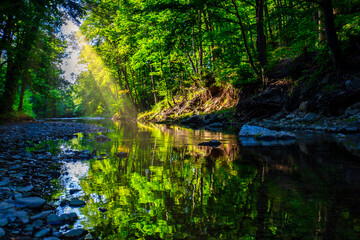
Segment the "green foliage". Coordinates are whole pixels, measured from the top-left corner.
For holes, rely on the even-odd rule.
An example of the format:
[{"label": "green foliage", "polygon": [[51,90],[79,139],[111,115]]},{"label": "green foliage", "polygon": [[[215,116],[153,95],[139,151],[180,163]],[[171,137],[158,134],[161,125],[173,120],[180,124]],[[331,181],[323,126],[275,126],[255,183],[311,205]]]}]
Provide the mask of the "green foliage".
[{"label": "green foliage", "polygon": [[[270,70],[280,62],[296,58],[310,52],[315,53],[320,72],[335,67],[332,58],[334,46],[326,44],[324,18],[324,5],[308,1],[263,1],[222,1],[209,0],[199,1],[176,1],[172,0],[156,1],[135,0],[123,1],[107,0],[101,1],[87,0],[82,4],[86,11],[77,39],[82,43],[81,59],[89,68],[78,77],[72,96],[60,93],[65,90],[67,85],[60,76],[61,72],[58,67],[64,52],[65,41],[57,33],[64,13],[68,13],[71,17],[82,16],[82,7],[78,1],[57,0],[53,5],[50,0],[41,3],[21,1],[18,9],[4,3],[1,9],[1,24],[3,31],[0,43],[1,56],[0,83],[0,97],[10,105],[7,109],[20,108],[25,91],[43,96],[33,102],[39,104],[43,99],[45,105],[56,99],[61,102],[66,95],[58,114],[44,106],[34,106],[43,117],[50,111],[54,115],[68,115],[70,107],[75,115],[90,115],[117,114],[124,117],[134,116],[161,101],[167,106],[173,106],[177,95],[185,94],[185,89],[203,87],[231,85],[240,88],[245,84],[252,83],[261,84]],[[336,10],[335,36],[339,38],[341,48],[348,57],[343,60],[351,61],[360,38],[358,7],[358,1],[349,0],[345,1],[332,1]],[[30,111],[29,95],[25,97],[26,112],[37,115],[36,111]],[[260,19],[256,10],[261,8],[264,18]],[[262,35],[264,46],[259,46]],[[75,101],[71,108],[69,101]],[[58,93],[51,93],[55,89]]]}]

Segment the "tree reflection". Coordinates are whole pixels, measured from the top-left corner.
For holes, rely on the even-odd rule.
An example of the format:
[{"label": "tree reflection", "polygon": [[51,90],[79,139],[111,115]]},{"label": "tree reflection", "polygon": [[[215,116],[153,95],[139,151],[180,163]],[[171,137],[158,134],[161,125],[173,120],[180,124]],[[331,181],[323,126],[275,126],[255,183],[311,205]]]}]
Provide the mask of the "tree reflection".
[{"label": "tree reflection", "polygon": [[[113,140],[100,146],[92,146],[99,151],[104,151],[109,153],[105,160],[91,160],[88,176],[81,181],[82,188],[89,197],[88,203],[82,211],[89,221],[83,223],[94,238],[109,239],[358,239],[360,228],[359,208],[356,203],[358,187],[345,183],[346,175],[331,158],[331,154],[311,145],[303,143],[286,147],[248,148],[239,147],[236,141],[228,141],[217,148],[201,147],[196,144],[203,140],[223,138],[227,140],[227,135],[213,134],[183,129],[176,127],[139,125],[131,129],[126,125],[119,124],[116,131],[109,136]],[[106,213],[99,211],[99,207],[107,209]],[[126,152],[126,155],[116,155],[120,152]],[[87,145],[96,144],[88,141]],[[332,144],[330,149],[336,149]]]}]

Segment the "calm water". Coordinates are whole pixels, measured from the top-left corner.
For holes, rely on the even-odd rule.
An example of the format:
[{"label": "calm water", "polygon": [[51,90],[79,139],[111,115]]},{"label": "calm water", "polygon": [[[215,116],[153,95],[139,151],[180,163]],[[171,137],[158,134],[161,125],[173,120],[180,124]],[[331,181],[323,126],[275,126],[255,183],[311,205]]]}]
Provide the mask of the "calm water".
[{"label": "calm water", "polygon": [[[261,143],[250,141],[239,142],[237,133],[229,134],[187,129],[175,126],[155,125],[145,125],[133,123],[113,123],[104,119],[95,123],[115,130],[107,134],[112,140],[104,143],[99,143],[94,140],[95,134],[78,137],[61,146],[63,150],[70,149],[96,151],[103,159],[65,164],[60,181],[60,189],[53,197],[59,201],[66,198],[77,197],[86,201],[87,205],[82,208],[58,207],[58,213],[76,212],[80,218],[73,227],[83,227],[91,232],[92,239],[360,239],[360,159],[356,152],[347,150],[357,149],[360,137],[344,138],[340,139],[329,135],[318,135],[300,134],[300,140],[289,143]],[[217,148],[198,146],[199,142],[218,140],[223,143]],[[70,196],[70,189],[82,190]],[[121,152],[127,153],[127,157],[117,156]],[[106,212],[98,211],[105,208]]]}]

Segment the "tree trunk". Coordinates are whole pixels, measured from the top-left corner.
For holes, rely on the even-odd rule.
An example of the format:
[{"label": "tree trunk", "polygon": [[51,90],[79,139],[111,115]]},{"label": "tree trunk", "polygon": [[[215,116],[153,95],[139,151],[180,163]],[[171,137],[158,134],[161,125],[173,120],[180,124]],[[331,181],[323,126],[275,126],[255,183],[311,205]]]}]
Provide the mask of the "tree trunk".
[{"label": "tree trunk", "polygon": [[136,114],[137,114],[137,108],[136,104],[134,100],[134,96],[133,98],[132,93],[128,79],[126,66],[124,66],[123,68],[122,66],[122,71],[124,76],[125,84],[126,84],[127,94],[130,99],[133,106]]},{"label": "tree trunk", "polygon": [[331,55],[335,70],[339,71],[340,70],[341,62],[341,57],[339,45],[335,27],[334,15],[333,12],[332,1],[330,0],[322,0],[321,5],[323,9],[324,16],[324,20],[325,32],[328,44],[330,49]]},{"label": "tree trunk", "polygon": [[318,22],[319,38],[319,43],[321,44],[326,38],[323,25],[322,12],[320,9],[318,12]]},{"label": "tree trunk", "polygon": [[[159,103],[158,102],[158,98],[156,92],[154,77],[151,73],[152,92],[153,92],[154,100],[155,104]],[[154,72],[153,71],[153,67],[151,63],[150,65],[150,73]]]},{"label": "tree trunk", "polygon": [[201,10],[199,10],[198,13],[198,17],[199,21],[198,26],[199,24],[199,69],[200,79],[202,79],[202,68],[204,64],[203,63],[203,55],[202,38],[202,23]]},{"label": "tree trunk", "polygon": [[26,86],[27,82],[27,81],[23,79],[22,84],[21,82],[21,87],[20,96],[18,110],[19,112],[23,111],[23,103],[25,91]]},{"label": "tree trunk", "polygon": [[246,32],[242,21],[238,11],[238,8],[234,0],[231,0],[233,7],[234,7],[236,16],[238,20],[238,22],[240,26],[242,34],[242,36],[244,43],[245,49],[249,59],[250,64],[254,72],[258,75],[259,75],[259,73],[254,64],[254,62],[251,55],[247,42]]},{"label": "tree trunk", "polygon": [[2,96],[0,108],[0,113],[4,113],[13,112],[13,107],[15,99],[16,92],[18,84],[19,75],[19,71],[18,66],[13,66],[16,64],[13,64],[11,60],[8,58],[7,70],[6,72],[5,81],[4,92]]},{"label": "tree trunk", "polygon": [[261,77],[264,85],[268,84],[267,83],[265,71],[265,67],[267,63],[266,44],[266,38],[264,32],[264,13],[263,15],[264,9],[264,1],[266,0],[256,0],[256,15],[257,35],[257,46],[258,58],[260,63],[261,69]]}]

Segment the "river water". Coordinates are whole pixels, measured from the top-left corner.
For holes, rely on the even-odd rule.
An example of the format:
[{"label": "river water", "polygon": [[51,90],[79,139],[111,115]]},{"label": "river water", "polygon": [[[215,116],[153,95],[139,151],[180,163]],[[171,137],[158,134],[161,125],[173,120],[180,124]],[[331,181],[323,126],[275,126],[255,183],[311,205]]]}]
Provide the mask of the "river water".
[{"label": "river water", "polygon": [[[93,120],[93,123],[113,129],[106,135],[112,140],[101,144],[94,139],[97,134],[81,135],[61,145],[62,150],[70,149],[94,151],[102,158],[64,164],[57,191],[52,198],[59,202],[75,197],[86,201],[86,207],[74,208],[67,206],[57,208],[58,214],[76,212],[80,219],[71,227],[88,229],[93,239],[360,239],[360,160],[358,152],[359,136],[348,137],[322,134],[298,133],[298,140],[291,142],[259,142],[245,139],[238,141],[237,132],[225,133],[186,129],[181,127],[127,122],[114,123],[108,120]],[[216,139],[223,143],[217,148],[198,146],[199,143]]]}]

